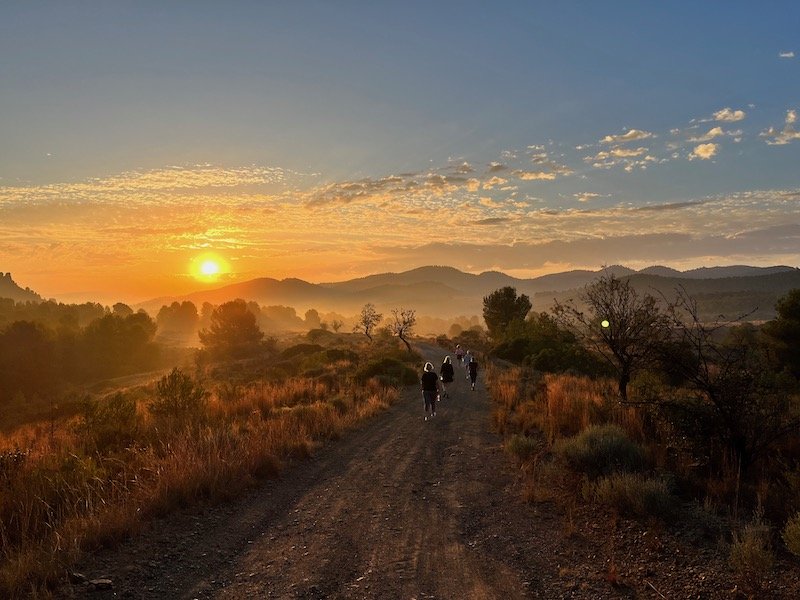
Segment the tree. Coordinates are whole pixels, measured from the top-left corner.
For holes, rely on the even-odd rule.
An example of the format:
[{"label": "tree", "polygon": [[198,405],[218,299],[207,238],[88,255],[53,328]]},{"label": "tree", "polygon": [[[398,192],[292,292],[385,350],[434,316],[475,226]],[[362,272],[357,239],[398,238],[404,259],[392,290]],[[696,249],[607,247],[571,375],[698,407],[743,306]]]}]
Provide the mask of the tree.
[{"label": "tree", "polygon": [[374,305],[370,303],[368,303],[363,306],[353,331],[359,331],[364,333],[371,342],[372,340],[372,334],[376,326],[381,322],[383,315],[377,312]]},{"label": "tree", "polygon": [[800,378],[800,289],[793,289],[785,296],[778,300],[776,305],[777,317],[764,325],[763,331],[773,342],[778,359],[781,365],[789,370],[795,378]]},{"label": "tree", "polygon": [[239,299],[219,305],[211,314],[209,328],[199,331],[200,340],[204,347],[215,357],[229,357],[234,358],[246,356],[253,353],[257,350],[264,335],[257,325],[255,315],[249,311],[244,300]]},{"label": "tree", "polygon": [[176,367],[169,374],[162,377],[157,383],[155,399],[149,403],[149,408],[152,414],[179,418],[198,417],[205,406],[208,395],[207,391],[189,376]]},{"label": "tree", "polygon": [[343,322],[342,321],[337,319],[333,319],[331,322],[331,327],[333,331],[338,333],[342,326],[343,326]]},{"label": "tree", "polygon": [[310,309],[305,312],[304,318],[305,324],[309,329],[315,329],[320,328],[321,320],[320,316],[317,310],[313,309]]},{"label": "tree", "polygon": [[413,352],[408,339],[413,333],[413,329],[416,323],[416,315],[414,309],[407,309],[401,308],[391,310],[395,322],[390,325],[392,334],[398,337],[406,346],[409,352]]},{"label": "tree", "polygon": [[112,314],[117,315],[123,318],[133,314],[134,311],[127,305],[123,303],[119,302],[113,305],[112,310]]},{"label": "tree", "polygon": [[495,291],[483,298],[483,317],[490,335],[495,340],[500,339],[509,325],[515,321],[522,322],[532,307],[531,303],[527,295],[523,294],[518,296],[515,288],[507,286]]},{"label": "tree", "polygon": [[796,432],[800,424],[800,406],[793,394],[791,378],[772,372],[768,367],[763,348],[755,342],[752,328],[736,328],[726,341],[719,342],[720,333],[732,323],[703,323],[700,319],[696,301],[680,289],[677,300],[670,305],[669,313],[673,338],[676,342],[672,347],[681,350],[670,355],[670,365],[685,377],[687,386],[695,391],[697,403],[677,407],[689,413],[689,418],[684,420],[694,427],[704,428],[697,436],[706,441],[719,435],[734,454],[743,472],[760,457],[767,454],[779,441]]},{"label": "tree", "polygon": [[553,309],[556,320],[586,343],[613,367],[617,374],[620,399],[627,403],[627,387],[634,373],[654,361],[668,335],[667,319],[660,310],[656,299],[648,294],[640,296],[627,280],[622,280],[611,274],[607,274],[585,287],[580,299],[588,306],[590,314],[586,315],[570,300],[563,304],[556,300]]}]

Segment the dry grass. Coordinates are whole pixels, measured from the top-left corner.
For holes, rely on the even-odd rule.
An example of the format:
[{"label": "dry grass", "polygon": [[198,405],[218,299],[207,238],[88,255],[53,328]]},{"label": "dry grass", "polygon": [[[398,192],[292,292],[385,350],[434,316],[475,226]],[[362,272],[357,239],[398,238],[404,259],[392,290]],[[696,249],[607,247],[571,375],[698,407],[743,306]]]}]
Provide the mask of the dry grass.
[{"label": "dry grass", "polygon": [[262,382],[240,387],[235,394],[223,386],[219,395],[212,395],[201,416],[187,421],[167,422],[148,413],[146,401],[138,400],[135,442],[124,447],[98,448],[86,423],[77,418],[54,425],[47,423],[25,427],[0,439],[0,598],[47,595],[47,591],[82,550],[114,545],[137,530],[142,519],[162,515],[205,499],[214,502],[230,498],[257,479],[276,475],[284,462],[309,455],[316,445],[340,435],[343,431],[395,401],[398,390],[381,385],[375,380],[356,386],[339,377],[323,381],[299,377],[281,384]]}]

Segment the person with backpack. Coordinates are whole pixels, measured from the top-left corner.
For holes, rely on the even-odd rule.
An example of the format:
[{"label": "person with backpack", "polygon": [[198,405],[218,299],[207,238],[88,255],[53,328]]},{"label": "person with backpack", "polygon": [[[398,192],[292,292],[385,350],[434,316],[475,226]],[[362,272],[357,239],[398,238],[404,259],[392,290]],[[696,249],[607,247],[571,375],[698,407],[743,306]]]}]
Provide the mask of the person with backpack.
[{"label": "person with backpack", "polygon": [[448,354],[444,359],[440,369],[440,377],[442,384],[443,392],[443,398],[449,398],[448,384],[454,382],[454,368],[451,362],[451,358]]},{"label": "person with backpack", "polygon": [[457,344],[455,350],[455,354],[458,361],[459,365],[463,364],[464,352],[465,351],[461,348],[460,344]]},{"label": "person with backpack", "polygon": [[436,417],[436,403],[440,390],[439,377],[436,373],[432,363],[426,362],[424,366],[424,370],[420,381],[422,390],[425,410],[425,421],[429,419],[430,412],[430,418]]},{"label": "person with backpack", "polygon": [[476,383],[478,368],[478,364],[474,357],[475,356],[470,356],[470,361],[467,366],[470,382],[471,380],[471,388],[474,392]]}]

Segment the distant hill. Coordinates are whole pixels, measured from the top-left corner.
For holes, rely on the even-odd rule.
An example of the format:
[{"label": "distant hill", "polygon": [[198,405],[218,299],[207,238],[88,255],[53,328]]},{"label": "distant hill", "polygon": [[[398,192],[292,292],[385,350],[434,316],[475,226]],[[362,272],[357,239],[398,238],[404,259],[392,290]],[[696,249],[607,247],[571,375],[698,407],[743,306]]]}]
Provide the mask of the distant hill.
[{"label": "distant hill", "polygon": [[23,289],[14,282],[10,273],[4,273],[0,272],[0,298],[6,298],[14,300],[16,302],[40,302],[44,300],[40,295],[26,287]]},{"label": "distant hill", "polygon": [[190,299],[199,307],[204,302],[218,304],[238,297],[264,305],[283,305],[293,307],[301,317],[309,307],[322,311],[335,311],[345,315],[356,315],[365,303],[370,302],[386,314],[391,308],[404,307],[416,308],[418,314],[450,318],[461,315],[481,315],[483,297],[502,286],[511,286],[532,298],[535,311],[549,310],[554,298],[577,297],[583,287],[605,272],[629,278],[637,289],[672,297],[676,287],[681,286],[691,294],[702,298],[703,310],[743,314],[757,307],[752,319],[773,318],[775,301],[791,289],[800,287],[800,270],[786,266],[764,267],[737,266],[704,268],[683,272],[663,266],[655,266],[637,271],[623,266],[615,265],[597,271],[577,270],[527,279],[516,278],[495,270],[473,275],[448,266],[426,266],[398,273],[382,273],[341,282],[313,284],[302,280],[261,278],[204,291],[199,291],[180,298],[159,298],[137,305],[155,315],[163,304]]}]

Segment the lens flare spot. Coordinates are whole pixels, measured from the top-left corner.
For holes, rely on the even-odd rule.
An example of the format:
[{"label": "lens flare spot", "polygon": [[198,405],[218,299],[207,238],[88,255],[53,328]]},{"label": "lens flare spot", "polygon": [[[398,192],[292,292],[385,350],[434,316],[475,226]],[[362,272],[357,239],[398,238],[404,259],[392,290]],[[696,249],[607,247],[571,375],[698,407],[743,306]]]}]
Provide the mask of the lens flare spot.
[{"label": "lens flare spot", "polygon": [[602,322],[601,320],[601,325],[603,328],[607,328],[610,327],[610,322],[607,320],[603,320]]}]

